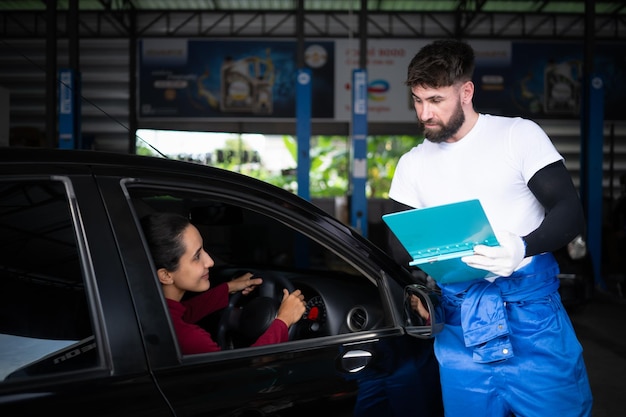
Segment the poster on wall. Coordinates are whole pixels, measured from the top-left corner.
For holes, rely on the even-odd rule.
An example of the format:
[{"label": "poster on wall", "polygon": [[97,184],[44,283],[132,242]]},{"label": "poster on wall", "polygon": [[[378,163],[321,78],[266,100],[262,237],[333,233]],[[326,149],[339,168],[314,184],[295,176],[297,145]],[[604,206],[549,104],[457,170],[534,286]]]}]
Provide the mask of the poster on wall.
[{"label": "poster on wall", "polygon": [[[157,118],[213,118],[246,120],[294,119],[296,106],[297,42],[281,40],[201,40],[168,38],[141,40],[139,44],[139,95],[138,115],[140,119]],[[536,119],[577,119],[581,118],[583,44],[579,42],[522,42],[503,40],[470,40],[476,56],[474,105],[479,112]],[[373,39],[367,41],[367,88],[368,122],[402,123],[417,122],[410,92],[405,83],[408,64],[418,50],[433,39]],[[351,121],[352,71],[360,65],[359,41],[354,39],[305,41],[305,63],[312,76],[312,118],[346,122]],[[626,43],[598,43],[594,48],[594,65],[596,74],[602,77],[605,87],[605,120],[626,120],[626,112],[620,111],[626,92]]]},{"label": "poster on wall", "polygon": [[[518,116],[533,119],[579,119],[581,115],[581,105],[583,101],[583,44],[579,42],[509,42],[509,54],[503,48],[499,52],[495,49],[480,49],[486,45],[498,45],[505,47],[507,43],[489,42],[470,42],[477,52],[477,62],[474,80],[476,90],[474,102],[477,110],[483,112],[511,116]],[[625,120],[626,113],[620,110],[621,102],[626,95],[626,59],[622,51],[626,50],[626,44],[598,43],[594,48],[594,72],[602,78],[605,86],[605,120]],[[485,60],[485,53],[492,56],[492,60]],[[483,59],[479,60],[482,51]]]},{"label": "poster on wall", "polygon": [[[416,121],[409,89],[405,84],[407,67],[411,59],[420,48],[429,41],[423,39],[413,40],[385,40],[373,39],[367,41],[366,61],[368,78],[367,88],[368,108],[368,122],[412,122]],[[341,121],[351,121],[351,107],[352,87],[351,82],[352,70],[357,69],[360,63],[360,45],[358,39],[336,40],[335,104],[336,120]]]},{"label": "poster on wall", "polygon": [[[582,96],[583,46],[582,42],[515,42],[507,40],[467,40],[475,52],[475,71],[473,80],[475,85],[474,106],[480,112],[537,119],[581,119]],[[368,122],[415,122],[416,118],[409,90],[405,85],[407,67],[415,54],[432,39],[410,40],[367,40],[368,99]],[[626,95],[626,56],[622,51],[626,50],[626,43],[599,43],[594,48],[594,72],[603,79],[605,87],[605,120],[626,120],[626,112],[620,110],[621,103]],[[350,68],[358,67],[360,58],[358,40],[336,40],[335,106],[336,120],[350,121]]]},{"label": "poster on wall", "polygon": [[[169,39],[140,39],[138,47],[139,61],[139,99],[138,118],[219,118],[256,119],[261,118],[294,119],[296,105],[297,43],[293,41],[274,41],[200,40],[167,38]],[[334,118],[333,90],[334,86],[334,43],[327,41],[307,41],[304,46],[305,63],[311,71],[313,88],[312,103],[312,118]]]}]

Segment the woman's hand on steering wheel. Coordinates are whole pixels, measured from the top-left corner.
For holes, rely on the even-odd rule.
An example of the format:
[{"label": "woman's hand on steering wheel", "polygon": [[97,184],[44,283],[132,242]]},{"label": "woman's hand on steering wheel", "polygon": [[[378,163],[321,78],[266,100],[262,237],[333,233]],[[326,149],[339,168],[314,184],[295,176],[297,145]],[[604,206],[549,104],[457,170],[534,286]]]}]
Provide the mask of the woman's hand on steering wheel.
[{"label": "woman's hand on steering wheel", "polygon": [[[240,290],[234,292],[230,298],[228,306],[222,312],[216,335],[216,342],[224,349],[231,349],[235,347],[248,346],[256,341],[260,335],[264,333],[278,315],[279,310],[283,308],[281,320],[289,324],[289,335],[291,340],[296,331],[294,315],[299,311],[301,317],[305,310],[297,305],[303,303],[302,293],[293,294],[297,291],[292,282],[283,274],[270,271],[263,271],[256,274],[246,273],[228,282],[229,286],[229,291],[240,286]],[[263,282],[254,291],[246,284]]]},{"label": "woman's hand on steering wheel", "polygon": [[276,318],[282,320],[289,328],[291,326],[301,319],[306,309],[306,302],[303,295],[299,289],[297,289],[290,293],[287,289],[283,289],[283,299],[278,310]]},{"label": "woman's hand on steering wheel", "polygon": [[228,282],[228,287],[230,295],[239,291],[244,295],[246,295],[253,291],[255,288],[263,283],[263,280],[253,274],[248,272]]}]

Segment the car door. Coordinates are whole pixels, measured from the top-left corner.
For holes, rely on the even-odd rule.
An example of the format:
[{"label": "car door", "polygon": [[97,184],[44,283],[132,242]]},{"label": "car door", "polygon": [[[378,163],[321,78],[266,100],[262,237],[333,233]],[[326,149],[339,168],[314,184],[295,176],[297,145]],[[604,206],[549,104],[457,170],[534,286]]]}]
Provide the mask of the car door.
[{"label": "car door", "polygon": [[[242,271],[283,275],[303,291],[310,304],[298,330],[289,342],[259,347],[226,346],[222,351],[196,355],[181,355],[175,342],[161,341],[148,349],[152,369],[162,391],[178,415],[293,415],[317,411],[332,415],[353,415],[355,408],[372,409],[372,404],[393,400],[414,411],[415,401],[420,402],[420,415],[439,415],[438,383],[431,342],[406,335],[402,323],[402,283],[390,278],[401,271],[347,227],[325,218],[320,211],[292,196],[247,177],[227,174],[220,178],[202,177],[199,170],[192,174],[144,172],[128,178],[98,176],[123,257],[130,264],[142,263],[149,255],[142,242],[138,220],[147,213],[154,211],[172,211],[190,216],[203,235],[205,250],[218,261],[211,274],[212,286]],[[148,324],[152,313],[163,316],[165,303],[152,297],[158,284],[153,271],[149,280],[144,272],[129,275],[131,288],[140,288],[150,293],[138,306],[139,322]],[[371,388],[393,376],[409,390],[381,391],[371,396]],[[221,321],[219,317],[205,324],[212,334]],[[136,227],[128,227],[132,218]]]},{"label": "car door", "polygon": [[16,165],[5,163],[0,170],[0,279],[3,288],[0,298],[0,415],[39,415],[43,412],[67,416],[138,415],[145,412],[153,416],[172,414],[149,373],[140,335],[118,253],[104,214],[102,201],[88,169],[79,165],[72,167],[41,164]]}]

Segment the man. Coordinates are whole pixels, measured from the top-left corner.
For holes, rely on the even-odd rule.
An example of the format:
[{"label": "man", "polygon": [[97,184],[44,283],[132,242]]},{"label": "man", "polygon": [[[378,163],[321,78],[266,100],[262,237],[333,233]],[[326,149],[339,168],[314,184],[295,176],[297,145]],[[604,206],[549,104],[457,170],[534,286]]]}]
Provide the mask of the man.
[{"label": "man", "polygon": [[396,205],[395,210],[427,207],[478,198],[481,202],[500,243],[498,247],[476,246],[473,255],[464,257],[463,261],[473,267],[492,272],[498,277],[451,284],[440,284],[447,324],[435,340],[435,351],[439,364],[445,412],[446,416],[586,416],[591,414],[592,398],[580,345],[558,294],[558,266],[551,252],[565,245],[584,231],[584,217],[579,198],[562,158],[542,129],[532,121],[477,113],[473,106],[474,85],[472,81],[475,54],[467,43],[455,40],[440,40],[427,45],[418,52],[409,64],[406,84],[410,87],[418,120],[424,131],[425,141],[402,156],[398,163],[389,194]]}]

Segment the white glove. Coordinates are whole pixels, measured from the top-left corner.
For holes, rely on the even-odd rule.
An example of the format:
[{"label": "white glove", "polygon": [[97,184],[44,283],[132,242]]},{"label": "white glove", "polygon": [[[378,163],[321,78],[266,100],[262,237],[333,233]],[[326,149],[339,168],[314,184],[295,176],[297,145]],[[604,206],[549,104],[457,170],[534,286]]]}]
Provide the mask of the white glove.
[{"label": "white glove", "polygon": [[471,267],[485,270],[491,272],[497,276],[506,277],[510,276],[520,264],[525,257],[526,245],[522,238],[509,232],[503,231],[496,231],[495,234],[500,246],[475,245],[474,250],[474,255],[465,256],[460,259]]}]

